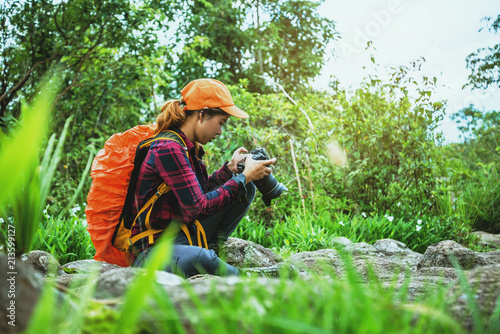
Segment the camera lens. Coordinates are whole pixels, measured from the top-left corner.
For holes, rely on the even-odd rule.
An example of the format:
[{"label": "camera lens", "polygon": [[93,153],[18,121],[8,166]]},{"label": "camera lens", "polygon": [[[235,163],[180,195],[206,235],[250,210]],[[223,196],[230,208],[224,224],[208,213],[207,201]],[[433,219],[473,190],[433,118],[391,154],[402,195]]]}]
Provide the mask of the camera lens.
[{"label": "camera lens", "polygon": [[[259,191],[262,195],[262,199],[266,206],[270,206],[271,200],[276,198],[280,196],[283,191],[289,191],[283,184],[279,183],[272,173],[270,175],[266,176],[260,180],[253,181],[255,185]],[[256,148],[250,152],[254,160],[268,160],[269,158],[266,152],[263,148]]]}]

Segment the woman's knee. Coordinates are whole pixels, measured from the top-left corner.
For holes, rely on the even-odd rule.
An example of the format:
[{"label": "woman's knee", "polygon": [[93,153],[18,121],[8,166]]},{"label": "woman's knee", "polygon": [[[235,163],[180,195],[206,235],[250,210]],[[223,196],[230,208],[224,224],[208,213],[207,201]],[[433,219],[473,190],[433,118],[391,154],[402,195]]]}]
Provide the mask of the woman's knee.
[{"label": "woman's knee", "polygon": [[189,277],[198,274],[212,274],[216,273],[219,267],[219,259],[213,251],[199,247],[192,246],[188,246],[183,249],[182,254],[178,254],[178,260],[176,266],[176,271],[182,273],[184,276]]}]

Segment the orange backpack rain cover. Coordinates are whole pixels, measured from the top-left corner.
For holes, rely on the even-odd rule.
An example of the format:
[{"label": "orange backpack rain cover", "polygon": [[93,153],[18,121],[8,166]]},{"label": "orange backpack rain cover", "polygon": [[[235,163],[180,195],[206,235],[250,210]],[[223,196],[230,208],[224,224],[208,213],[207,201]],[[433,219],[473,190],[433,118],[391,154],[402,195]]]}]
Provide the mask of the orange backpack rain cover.
[{"label": "orange backpack rain cover", "polygon": [[115,229],[118,224],[126,198],[129,183],[134,166],[135,153],[138,145],[141,141],[154,136],[155,125],[139,125],[122,133],[115,134],[110,137],[94,159],[91,170],[92,183],[87,200],[86,215],[87,227],[96,250],[94,260],[103,261],[125,267],[130,265],[129,255],[112,246],[111,242]]}]

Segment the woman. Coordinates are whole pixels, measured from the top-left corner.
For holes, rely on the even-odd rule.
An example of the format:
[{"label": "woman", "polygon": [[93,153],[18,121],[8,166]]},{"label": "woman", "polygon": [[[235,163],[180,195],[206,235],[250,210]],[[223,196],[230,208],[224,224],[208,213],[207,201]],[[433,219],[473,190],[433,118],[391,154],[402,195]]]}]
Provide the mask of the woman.
[{"label": "woman", "polygon": [[[183,141],[163,139],[153,142],[139,172],[132,212],[134,217],[147,200],[154,195],[159,185],[164,182],[172,189],[156,201],[149,218],[150,228],[163,230],[173,221],[179,221],[185,225],[175,238],[172,262],[166,270],[188,277],[201,273],[224,275],[240,275],[239,270],[221,260],[217,255],[219,243],[225,242],[247,211],[255,195],[255,187],[252,182],[270,174],[270,166],[275,160],[253,160],[243,147],[236,150],[231,159],[209,177],[202,159],[204,152],[202,147],[222,133],[222,127],[230,117],[248,118],[247,114],[234,105],[230,92],[222,82],[211,79],[199,79],[191,82],[181,90],[182,99],[167,101],[157,119],[156,134],[169,130],[173,131]],[[146,237],[134,242],[132,256],[133,266],[141,266],[159,233],[150,238]],[[144,220],[140,218],[132,230],[132,237],[147,230]],[[236,176],[238,162],[246,158],[243,172]],[[206,248],[192,245],[202,245]]]}]

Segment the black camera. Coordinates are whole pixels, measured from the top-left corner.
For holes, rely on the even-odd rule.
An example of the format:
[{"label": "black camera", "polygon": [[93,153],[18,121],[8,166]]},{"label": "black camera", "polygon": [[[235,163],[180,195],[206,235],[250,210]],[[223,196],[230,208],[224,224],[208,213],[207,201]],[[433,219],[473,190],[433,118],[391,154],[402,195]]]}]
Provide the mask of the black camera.
[{"label": "black camera", "polygon": [[[277,181],[273,174],[271,174],[259,180],[254,180],[253,182],[258,190],[262,195],[262,199],[266,206],[270,206],[271,200],[276,198],[280,196],[283,191],[288,191],[287,187]],[[268,160],[270,159],[266,152],[263,148],[255,148],[250,153],[254,160]],[[243,172],[245,165],[244,161],[237,164],[239,173]]]}]

